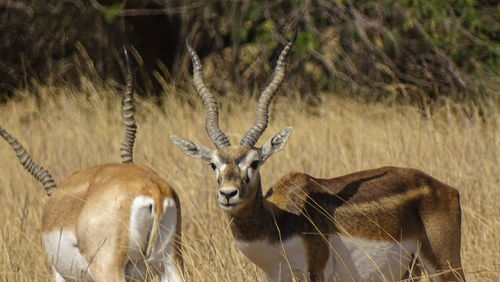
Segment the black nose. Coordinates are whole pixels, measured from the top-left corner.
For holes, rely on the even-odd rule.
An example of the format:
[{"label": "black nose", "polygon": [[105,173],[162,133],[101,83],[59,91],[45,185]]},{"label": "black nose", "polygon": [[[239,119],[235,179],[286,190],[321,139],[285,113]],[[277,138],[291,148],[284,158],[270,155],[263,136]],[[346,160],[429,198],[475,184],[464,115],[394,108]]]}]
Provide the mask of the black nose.
[{"label": "black nose", "polygon": [[220,188],[219,191],[220,196],[225,197],[229,202],[229,199],[238,195],[238,191],[236,188],[232,187],[222,187],[224,188]]}]

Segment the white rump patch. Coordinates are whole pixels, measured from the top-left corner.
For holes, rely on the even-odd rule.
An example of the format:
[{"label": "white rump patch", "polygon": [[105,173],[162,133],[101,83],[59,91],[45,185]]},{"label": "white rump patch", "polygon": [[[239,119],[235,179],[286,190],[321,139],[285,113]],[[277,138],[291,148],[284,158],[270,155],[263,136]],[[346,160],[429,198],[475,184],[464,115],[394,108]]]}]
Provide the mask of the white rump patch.
[{"label": "white rump patch", "polygon": [[56,271],[55,279],[61,281],[61,278],[79,280],[92,280],[92,279],[88,271],[88,265],[85,259],[81,254],[77,244],[76,236],[73,232],[66,230],[57,230],[59,231],[46,232],[42,234],[45,250]]},{"label": "white rump patch", "polygon": [[[177,221],[177,211],[176,202],[171,198],[165,198],[163,201],[163,213],[162,217],[160,221],[158,238],[157,239],[151,255],[153,258],[157,256],[161,256],[163,252],[170,247],[173,247],[172,244],[173,236],[175,233]],[[168,251],[168,255],[173,255],[173,249]]]},{"label": "white rump patch", "polygon": [[158,262],[160,261],[164,263],[164,270],[161,276],[161,282],[172,282],[183,281],[177,267],[174,257],[175,250],[174,245],[175,235],[177,223],[177,205],[173,198],[165,198],[163,202],[163,215],[160,221],[160,228],[157,240],[152,252],[151,260]]},{"label": "white rump patch", "polygon": [[130,241],[129,246],[131,250],[129,254],[131,260],[142,259],[142,254],[146,252],[149,240],[149,236],[153,226],[155,206],[154,200],[150,197],[140,195],[135,198],[132,203],[130,219],[130,230],[129,228]]},{"label": "white rump patch", "polygon": [[[177,205],[173,198],[163,198],[163,213],[159,221],[159,228],[155,244],[152,249],[150,255],[147,259],[148,263],[155,269],[159,270],[163,281],[182,281],[181,276],[178,272],[174,259],[174,253],[175,251],[173,242],[177,223]],[[148,246],[150,233],[152,232],[155,210],[156,210],[154,202],[152,198],[144,196],[139,196],[133,201],[130,223],[131,248],[129,252],[129,257],[132,262],[127,265],[127,274],[133,277],[142,278],[146,269],[143,262],[143,256]]]}]

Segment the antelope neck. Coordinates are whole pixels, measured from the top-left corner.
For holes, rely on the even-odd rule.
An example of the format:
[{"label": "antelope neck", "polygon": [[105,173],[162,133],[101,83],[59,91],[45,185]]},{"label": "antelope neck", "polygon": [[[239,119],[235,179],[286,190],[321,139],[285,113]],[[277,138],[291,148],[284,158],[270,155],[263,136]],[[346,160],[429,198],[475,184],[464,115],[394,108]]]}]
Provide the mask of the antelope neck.
[{"label": "antelope neck", "polygon": [[229,214],[230,225],[234,239],[241,241],[249,241],[267,239],[271,236],[275,228],[273,228],[274,216],[269,202],[263,197],[260,182],[259,180],[259,186],[254,198],[237,212],[233,214]]}]

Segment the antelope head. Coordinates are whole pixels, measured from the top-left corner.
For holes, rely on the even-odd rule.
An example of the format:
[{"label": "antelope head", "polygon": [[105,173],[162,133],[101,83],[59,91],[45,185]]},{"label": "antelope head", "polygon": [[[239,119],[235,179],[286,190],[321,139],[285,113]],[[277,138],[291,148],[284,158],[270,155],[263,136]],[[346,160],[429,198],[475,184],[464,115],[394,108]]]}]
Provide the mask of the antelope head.
[{"label": "antelope head", "polygon": [[187,40],[186,44],[193,63],[193,74],[194,84],[199,95],[202,99],[207,112],[206,121],[206,131],[217,149],[213,150],[200,144],[175,136],[171,136],[172,141],[189,156],[207,161],[214,171],[218,186],[217,200],[221,209],[231,214],[235,214],[250,203],[258,196],[262,196],[259,168],[269,157],[283,148],[291,132],[291,127],[287,127],[265,142],[262,147],[255,147],[256,143],[267,127],[268,121],[268,108],[273,97],[280,85],[284,76],[286,58],[295,41],[297,32],[284,48],[279,57],[272,80],[262,93],[258,102],[255,122],[252,127],[248,130],[238,146],[232,145],[224,132],[218,126],[218,108],[214,97],[205,85],[201,63],[199,58]]}]

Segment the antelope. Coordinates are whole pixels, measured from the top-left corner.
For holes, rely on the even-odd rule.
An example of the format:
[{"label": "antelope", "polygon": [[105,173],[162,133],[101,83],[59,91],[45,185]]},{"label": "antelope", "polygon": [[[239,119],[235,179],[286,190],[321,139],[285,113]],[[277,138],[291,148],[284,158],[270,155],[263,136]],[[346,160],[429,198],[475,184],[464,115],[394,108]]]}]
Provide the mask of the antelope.
[{"label": "antelope", "polygon": [[123,120],[127,130],[120,150],[123,162],[99,165],[76,172],[57,185],[48,171],[34,162],[23,146],[4,129],[0,127],[0,134],[14,149],[21,163],[42,185],[49,198],[44,207],[42,219],[42,236],[45,250],[55,269],[55,281],[77,280],[100,281],[124,281],[134,279],[150,279],[152,274],[161,276],[161,281],[181,281],[183,276],[183,261],[181,251],[181,213],[179,199],[173,188],[148,166],[133,164],[133,148],[137,128],[134,116],[133,93],[133,78],[129,60],[126,54],[128,72],[123,105]]},{"label": "antelope", "polygon": [[205,85],[202,67],[199,57],[187,41],[187,48],[192,59],[194,85],[206,108],[206,131],[217,149],[213,150],[200,144],[172,135],[171,140],[187,155],[209,162],[218,184],[217,203],[228,217],[232,234],[240,251],[265,273],[268,281],[392,281],[411,277],[417,258],[423,264],[433,280],[466,280],[461,265],[460,251],[461,239],[461,210],[458,190],[416,169],[395,167],[385,167],[357,172],[329,179],[316,178],[304,173],[294,172],[284,176],[264,194],[259,169],[275,153],[283,148],[291,132],[290,127],[284,129],[257,148],[255,144],[268,125],[268,111],[269,105],[284,77],[286,58],[295,41],[296,34],[281,52],[271,82],[262,92],[258,102],[255,122],[241,140],[239,145],[232,145],[218,124],[218,108],[214,97]]}]

